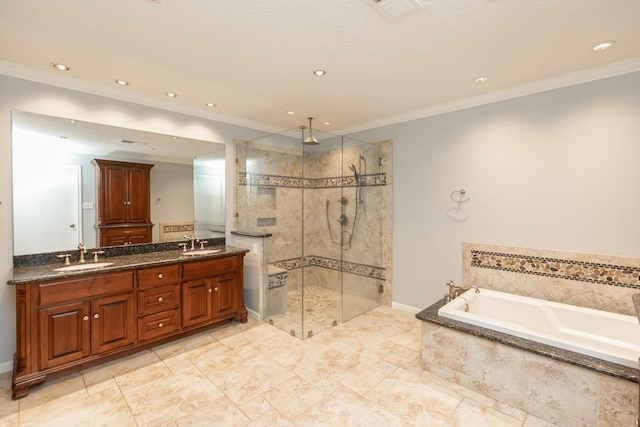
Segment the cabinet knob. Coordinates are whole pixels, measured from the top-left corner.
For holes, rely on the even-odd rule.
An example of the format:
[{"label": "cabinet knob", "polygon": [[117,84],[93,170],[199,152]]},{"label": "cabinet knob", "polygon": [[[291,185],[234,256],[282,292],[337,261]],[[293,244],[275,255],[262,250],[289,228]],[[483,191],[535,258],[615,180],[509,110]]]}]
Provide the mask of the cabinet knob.
[{"label": "cabinet knob", "polygon": [[210,287],[208,290],[209,293],[212,293],[212,289]]},{"label": "cabinet knob", "polygon": [[164,326],[162,322],[159,322],[158,325],[159,328],[162,328]]},{"label": "cabinet knob", "polygon": [[158,278],[161,279],[163,278],[163,274],[159,273],[161,274],[158,274]]},{"label": "cabinet knob", "polygon": [[163,300],[163,297],[158,297],[157,301],[160,302],[164,301]]},{"label": "cabinet knob", "polygon": [[216,287],[213,289],[217,292],[219,289],[220,288]]},{"label": "cabinet knob", "polygon": [[84,321],[88,321],[89,320],[89,316],[88,315],[84,315],[83,318]]},{"label": "cabinet knob", "polygon": [[100,317],[98,313],[95,313],[93,316],[94,319],[98,319]]}]

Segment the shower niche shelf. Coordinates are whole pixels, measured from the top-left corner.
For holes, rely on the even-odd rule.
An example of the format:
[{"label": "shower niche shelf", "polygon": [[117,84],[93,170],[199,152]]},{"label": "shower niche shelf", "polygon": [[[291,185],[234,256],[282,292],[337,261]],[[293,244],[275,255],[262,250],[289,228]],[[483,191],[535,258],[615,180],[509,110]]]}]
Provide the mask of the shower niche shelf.
[{"label": "shower niche shelf", "polygon": [[257,226],[260,227],[271,226],[275,226],[277,222],[275,217],[270,217],[268,218],[257,218]]}]

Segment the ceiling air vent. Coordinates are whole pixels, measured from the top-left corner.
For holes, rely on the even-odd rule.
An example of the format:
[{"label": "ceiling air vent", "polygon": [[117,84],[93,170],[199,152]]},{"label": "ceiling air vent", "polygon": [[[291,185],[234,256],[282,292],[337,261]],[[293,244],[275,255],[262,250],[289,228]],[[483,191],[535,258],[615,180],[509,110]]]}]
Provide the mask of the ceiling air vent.
[{"label": "ceiling air vent", "polygon": [[126,139],[120,139],[119,142],[121,143],[133,145],[147,145],[147,143],[145,142],[138,141]]},{"label": "ceiling air vent", "polygon": [[423,6],[419,0],[365,0],[371,5],[381,14],[391,21],[395,21],[421,9]]}]

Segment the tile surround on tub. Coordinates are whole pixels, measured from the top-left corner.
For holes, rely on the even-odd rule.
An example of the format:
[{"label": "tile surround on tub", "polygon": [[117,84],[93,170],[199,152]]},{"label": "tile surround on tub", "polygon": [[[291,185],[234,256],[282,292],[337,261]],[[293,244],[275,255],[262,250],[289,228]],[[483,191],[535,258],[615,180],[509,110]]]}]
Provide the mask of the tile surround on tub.
[{"label": "tile surround on tub", "polygon": [[476,285],[515,294],[629,315],[637,315],[631,296],[640,291],[640,258],[600,254],[573,252],[545,249],[503,246],[473,243],[463,243],[463,284],[468,285]]}]

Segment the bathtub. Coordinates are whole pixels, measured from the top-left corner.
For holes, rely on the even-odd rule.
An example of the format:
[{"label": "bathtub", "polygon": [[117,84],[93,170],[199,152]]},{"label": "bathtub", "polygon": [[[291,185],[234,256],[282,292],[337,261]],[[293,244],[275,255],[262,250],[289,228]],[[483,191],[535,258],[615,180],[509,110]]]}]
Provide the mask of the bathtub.
[{"label": "bathtub", "polygon": [[632,368],[638,368],[638,357],[640,357],[640,325],[636,317],[564,304],[490,290],[481,288],[479,294],[472,289],[438,309],[438,315],[454,320],[471,324],[597,358]]}]

